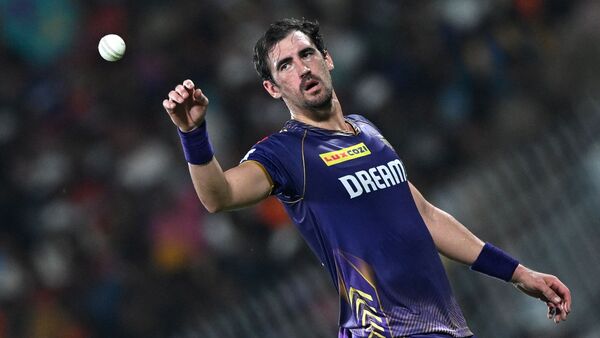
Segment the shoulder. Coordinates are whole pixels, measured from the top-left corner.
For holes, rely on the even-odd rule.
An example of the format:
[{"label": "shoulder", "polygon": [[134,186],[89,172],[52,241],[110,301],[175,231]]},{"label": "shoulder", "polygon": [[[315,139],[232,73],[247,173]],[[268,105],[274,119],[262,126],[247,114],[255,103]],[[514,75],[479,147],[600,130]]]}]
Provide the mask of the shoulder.
[{"label": "shoulder", "polygon": [[301,156],[297,156],[301,151],[302,135],[289,131],[284,130],[270,135],[257,142],[247,153],[240,162],[252,161],[258,163],[267,174],[273,186],[272,194],[277,196],[282,200],[295,200],[301,191],[302,177],[302,167]]},{"label": "shoulder", "polygon": [[283,156],[291,150],[299,146],[302,136],[297,133],[282,129],[280,132],[274,133],[263,138],[254,144],[241,161],[242,162],[248,159],[251,154],[259,154],[261,153],[267,155],[279,154],[279,156]]},{"label": "shoulder", "polygon": [[354,122],[358,122],[370,124],[372,125],[373,123],[365,117],[363,115],[355,114],[349,114],[351,115],[347,115],[346,118]]},{"label": "shoulder", "polygon": [[347,119],[357,124],[364,130],[364,127],[366,127],[377,134],[381,134],[381,132],[378,127],[376,127],[374,123],[369,120],[365,117],[361,115],[357,114],[353,114],[345,116]]},{"label": "shoulder", "polygon": [[373,123],[362,115],[353,114],[345,117],[354,123],[357,124],[361,131],[365,133],[366,135],[370,135],[379,139],[387,146],[395,152],[394,147],[387,140],[383,135],[380,129]]},{"label": "shoulder", "polygon": [[296,144],[302,139],[302,134],[292,131],[285,129],[283,129],[278,132],[267,136],[263,138],[255,144],[252,148],[258,147],[265,148],[287,148]]}]

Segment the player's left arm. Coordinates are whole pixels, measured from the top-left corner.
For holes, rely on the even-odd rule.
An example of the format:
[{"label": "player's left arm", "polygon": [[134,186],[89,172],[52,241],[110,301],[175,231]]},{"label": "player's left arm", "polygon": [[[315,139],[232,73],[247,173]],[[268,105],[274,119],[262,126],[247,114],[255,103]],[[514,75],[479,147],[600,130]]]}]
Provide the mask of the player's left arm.
[{"label": "player's left arm", "polygon": [[[410,189],[417,208],[431,234],[437,249],[440,253],[449,258],[468,265],[472,265],[482,252],[485,243],[451,215],[429,203],[415,187],[409,182]],[[557,323],[566,319],[571,309],[571,295],[569,289],[555,276],[538,272],[518,264],[510,280],[518,289],[528,295],[546,302],[548,309],[548,318]]]},{"label": "player's left arm", "polygon": [[418,210],[422,217],[430,233],[439,252],[445,256],[456,261],[469,265],[473,264],[484,246],[484,242],[477,237],[462,224],[451,215],[429,203],[413,185],[409,183],[412,195]]}]

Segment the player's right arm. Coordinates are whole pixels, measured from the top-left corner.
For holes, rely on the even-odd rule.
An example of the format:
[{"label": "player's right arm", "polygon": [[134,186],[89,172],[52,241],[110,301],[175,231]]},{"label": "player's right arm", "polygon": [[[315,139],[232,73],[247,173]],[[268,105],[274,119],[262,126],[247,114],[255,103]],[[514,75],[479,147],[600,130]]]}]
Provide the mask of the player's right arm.
[{"label": "player's right arm", "polygon": [[[245,162],[224,172],[214,156],[209,162],[201,165],[189,164],[189,169],[195,190],[201,202],[209,212],[233,209],[253,204],[267,197],[270,193],[272,186],[267,174],[255,163],[251,161]],[[163,102],[163,106],[173,122],[182,132],[189,132],[195,129],[204,122],[209,101],[200,89],[196,88],[191,80],[186,80],[181,84],[177,85],[174,90],[170,91],[167,98]]]}]

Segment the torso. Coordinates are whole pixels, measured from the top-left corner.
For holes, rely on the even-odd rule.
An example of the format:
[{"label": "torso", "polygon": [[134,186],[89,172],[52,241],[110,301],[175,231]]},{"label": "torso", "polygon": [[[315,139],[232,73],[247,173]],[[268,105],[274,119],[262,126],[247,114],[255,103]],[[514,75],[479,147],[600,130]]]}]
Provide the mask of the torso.
[{"label": "torso", "polygon": [[407,180],[405,168],[395,152],[375,127],[362,117],[355,115],[346,118],[356,129],[357,133],[336,132],[312,127],[293,121],[287,123],[283,131],[258,144],[249,158],[260,163],[271,161],[264,166],[276,182],[274,193],[284,204],[290,216],[314,252],[328,269],[340,295],[341,301],[340,326],[349,330],[356,337],[367,337],[373,332],[384,338],[429,332],[446,332],[458,337],[471,334],[454,298],[433,241],[414,203]]}]

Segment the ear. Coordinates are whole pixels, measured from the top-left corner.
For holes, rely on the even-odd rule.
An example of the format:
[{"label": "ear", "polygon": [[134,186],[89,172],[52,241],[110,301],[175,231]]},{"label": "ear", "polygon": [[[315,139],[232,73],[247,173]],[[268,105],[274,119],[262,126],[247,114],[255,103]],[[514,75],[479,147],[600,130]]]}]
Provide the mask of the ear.
[{"label": "ear", "polygon": [[263,86],[268,93],[274,98],[277,99],[281,98],[281,93],[278,86],[276,84],[269,80],[264,80],[263,82]]},{"label": "ear", "polygon": [[325,50],[325,61],[328,67],[329,72],[330,71],[334,69],[334,65],[333,60],[329,51],[327,50]]}]

